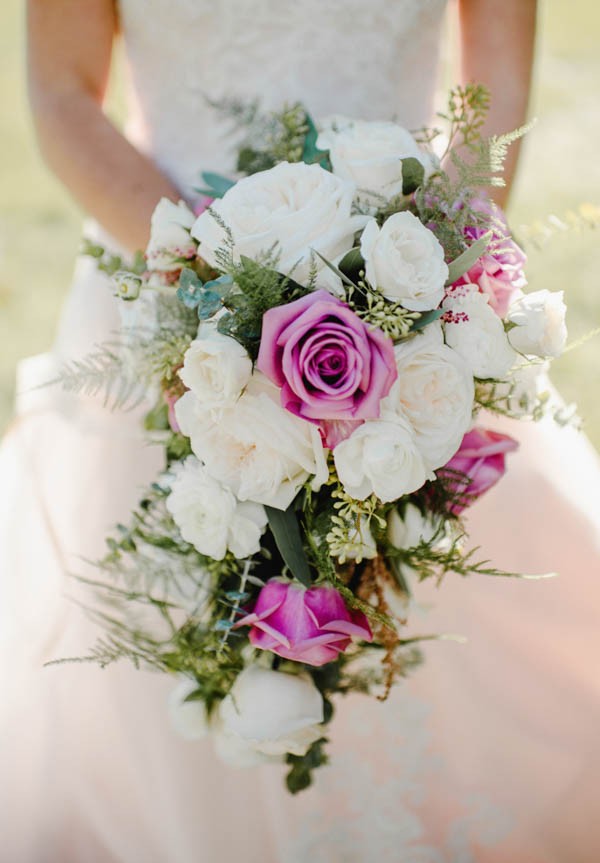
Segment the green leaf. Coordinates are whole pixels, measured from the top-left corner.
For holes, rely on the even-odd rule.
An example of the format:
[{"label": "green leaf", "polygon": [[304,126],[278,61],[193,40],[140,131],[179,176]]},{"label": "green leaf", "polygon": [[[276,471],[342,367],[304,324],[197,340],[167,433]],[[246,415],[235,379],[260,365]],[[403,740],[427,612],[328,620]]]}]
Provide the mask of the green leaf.
[{"label": "green leaf", "polygon": [[255,150],[249,147],[243,147],[238,154],[237,169],[238,171],[249,175],[272,168],[275,164],[272,156],[268,153],[259,150]]},{"label": "green leaf", "polygon": [[357,285],[336,266],[327,259],[316,250],[312,249],[313,253],[317,255],[326,265],[326,266],[340,278],[344,284],[351,286],[358,289],[358,285]]},{"label": "green leaf", "polygon": [[354,279],[358,280],[359,273],[365,269],[365,262],[359,248],[353,248],[343,257],[339,264],[339,270],[346,275],[352,280]]},{"label": "green leaf", "polygon": [[424,183],[424,168],[421,162],[417,159],[413,157],[408,157],[401,160],[402,166],[402,191],[405,196],[411,194]]},{"label": "green leaf", "polygon": [[197,190],[200,194],[204,194],[210,197],[217,198],[222,198],[228,190],[235,185],[235,181],[214,172],[202,172],[201,177],[206,184],[206,188]]},{"label": "green leaf", "polygon": [[449,265],[449,274],[445,285],[451,285],[467,272],[486,251],[492,237],[492,231],[489,231],[478,239],[453,261]]},{"label": "green leaf", "polygon": [[168,416],[168,407],[166,403],[161,400],[158,404],[147,413],[144,418],[144,428],[148,431],[164,431],[170,428]]},{"label": "green leaf", "polygon": [[284,561],[295,578],[307,587],[311,585],[312,581],[308,562],[302,540],[300,529],[293,502],[285,511],[266,506],[269,525],[279,551]]},{"label": "green leaf", "polygon": [[422,313],[420,317],[416,320],[415,320],[411,326],[411,331],[416,331],[420,330],[441,317],[444,313],[444,309],[437,309]]},{"label": "green leaf", "polygon": [[312,784],[312,771],[328,762],[328,758],[323,750],[323,746],[328,741],[324,738],[315,742],[304,756],[299,756],[288,754],[286,758],[286,763],[292,767],[286,776],[286,784],[289,791],[294,794],[306,789]]},{"label": "green leaf", "polygon": [[331,170],[331,166],[328,151],[323,151],[317,148],[318,131],[311,116],[307,112],[306,117],[306,123],[308,130],[305,140],[302,156],[302,161],[308,164],[312,164],[316,163],[327,170]]}]

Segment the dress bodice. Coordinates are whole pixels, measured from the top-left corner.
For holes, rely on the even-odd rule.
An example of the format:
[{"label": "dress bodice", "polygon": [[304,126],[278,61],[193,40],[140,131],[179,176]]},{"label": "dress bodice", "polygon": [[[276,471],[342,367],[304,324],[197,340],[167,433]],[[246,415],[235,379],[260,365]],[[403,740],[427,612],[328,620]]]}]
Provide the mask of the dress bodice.
[{"label": "dress bodice", "polygon": [[128,133],[137,145],[153,156],[182,189],[187,191],[201,169],[231,169],[232,159],[227,131],[205,98],[239,97],[246,100],[259,96],[264,107],[279,107],[285,102],[302,101],[316,117],[335,112],[370,119],[397,119],[411,129],[429,120],[436,75],[439,36],[446,0],[120,0],[121,21],[133,90],[133,109]]}]

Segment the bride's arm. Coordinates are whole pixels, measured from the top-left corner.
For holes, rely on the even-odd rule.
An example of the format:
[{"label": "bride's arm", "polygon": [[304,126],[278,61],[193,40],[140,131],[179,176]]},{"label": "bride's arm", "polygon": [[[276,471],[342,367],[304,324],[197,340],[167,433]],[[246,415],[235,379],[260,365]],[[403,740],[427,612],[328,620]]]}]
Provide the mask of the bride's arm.
[{"label": "bride's arm", "polygon": [[[512,130],[522,125],[526,119],[530,88],[534,49],[537,0],[459,0],[461,76],[464,82],[472,81],[484,84],[491,90],[491,108],[485,130],[489,135]],[[493,196],[502,207],[506,205],[517,164],[520,144],[516,143],[510,148],[505,170],[506,187],[494,190]]]},{"label": "bride's arm", "polygon": [[178,192],[166,177],[119,133],[103,113],[102,106],[109,71],[113,41],[117,23],[113,0],[28,0],[28,68],[30,97],[39,144],[45,160],[85,210],[95,217],[117,240],[132,251],[146,245],[151,213],[161,195],[177,199]]}]

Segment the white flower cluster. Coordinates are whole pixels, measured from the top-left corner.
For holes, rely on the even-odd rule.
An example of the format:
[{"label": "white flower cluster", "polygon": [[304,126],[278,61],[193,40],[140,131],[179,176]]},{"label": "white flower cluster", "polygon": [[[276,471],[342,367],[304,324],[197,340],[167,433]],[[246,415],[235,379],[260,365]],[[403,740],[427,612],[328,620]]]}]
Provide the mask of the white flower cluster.
[{"label": "white flower cluster", "polygon": [[435,323],[428,326],[423,333],[396,345],[395,352],[398,377],[389,395],[382,401],[381,419],[366,422],[334,449],[334,459],[338,475],[347,493],[362,501],[374,492],[383,502],[392,501],[419,489],[427,480],[434,477],[434,471],[448,462],[457,450],[472,421],[474,385],[472,372],[458,353],[444,343],[441,324]]},{"label": "white flower cluster", "polygon": [[[298,563],[302,541],[310,552],[302,563],[331,580],[331,559],[323,563],[321,549],[340,565],[382,558],[390,567],[371,566],[391,615],[401,619],[406,611],[405,576],[430,559],[443,570],[456,548],[449,503],[446,516],[426,511],[426,493],[408,500],[460,451],[465,455],[470,438],[494,434],[475,428],[460,450],[487,389],[514,415],[533,415],[539,374],[563,350],[567,336],[562,292],[523,293],[510,281],[512,301],[503,319],[470,270],[459,278],[435,232],[420,221],[411,192],[437,165],[402,126],[334,117],[322,126],[315,146],[328,153],[332,171],[315,164],[284,162],[238,181],[198,217],[184,204],[162,200],[153,215],[145,276],[121,273],[117,284],[132,328],[160,338],[159,308],[166,295],[186,304],[184,342],[166,361],[167,373],[158,374],[162,404],[155,413],[188,439],[192,454],[174,461],[164,476],[167,509],[184,541],[208,558],[200,584],[188,584],[181,608],[210,594],[204,612],[210,638],[217,632],[244,668],[209,716],[200,685],[185,678],[169,699],[173,722],[185,738],[198,739],[210,731],[218,754],[229,763],[248,766],[293,755],[303,757],[324,734],[325,702],[306,667],[332,661],[329,653],[307,654],[305,641],[337,640],[333,658],[354,640],[378,640],[376,630],[343,590],[317,582],[304,594],[308,579]],[[274,266],[294,283],[268,272],[263,297],[257,302],[247,287],[246,258]],[[304,512],[288,531],[283,541],[271,508],[284,511],[310,499]],[[274,605],[264,592],[289,578],[290,606]],[[239,592],[229,589],[230,555],[245,563]],[[256,649],[279,654],[287,662],[276,670],[254,659]],[[252,627],[243,649],[226,640],[231,628]],[[298,631],[299,600],[308,623],[295,646],[289,633]],[[286,566],[281,579],[281,561],[264,535],[269,524]],[[168,453],[189,451],[188,442],[172,436]],[[322,623],[311,605],[320,590],[325,615]],[[218,330],[222,314],[242,343]],[[225,692],[231,681],[226,675],[211,692]],[[501,460],[517,443],[505,440]],[[203,323],[190,325],[195,307]],[[310,487],[315,494],[297,497],[301,489]],[[441,480],[435,488],[450,497]],[[285,540],[298,555],[286,554]],[[381,317],[368,317],[372,305]]]}]

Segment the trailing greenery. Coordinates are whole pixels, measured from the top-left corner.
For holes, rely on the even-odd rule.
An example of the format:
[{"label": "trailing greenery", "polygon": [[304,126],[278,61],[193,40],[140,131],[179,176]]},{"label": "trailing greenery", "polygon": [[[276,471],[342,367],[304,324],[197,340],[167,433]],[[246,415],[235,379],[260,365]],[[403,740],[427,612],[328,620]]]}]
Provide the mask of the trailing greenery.
[{"label": "trailing greenery", "polygon": [[490,93],[483,85],[468,84],[451,91],[446,112],[439,115],[449,125],[447,149],[441,160],[448,157],[451,167],[451,174],[441,167],[415,192],[414,201],[419,218],[431,227],[445,249],[449,262],[459,257],[467,247],[465,228],[475,226],[483,226],[489,218],[472,206],[472,202],[484,187],[505,185],[501,174],[509,146],[525,134],[531,126],[525,126],[507,134],[482,138],[482,129],[489,106]]},{"label": "trailing greenery", "polygon": [[144,255],[141,251],[136,252],[131,261],[125,261],[122,256],[106,250],[105,247],[89,239],[84,237],[81,242],[80,255],[95,258],[96,268],[100,271],[111,277],[121,270],[126,270],[134,274],[141,275],[146,271],[146,263]]}]

